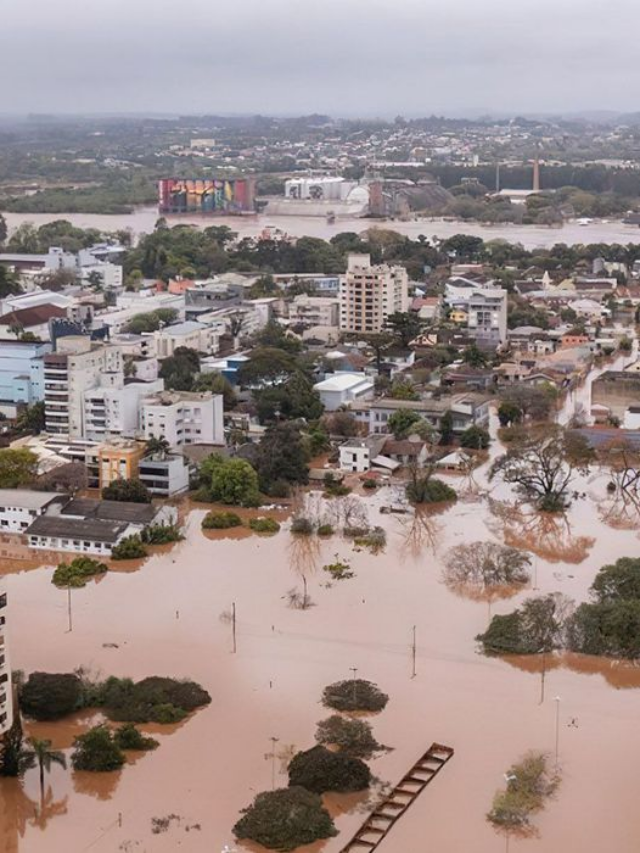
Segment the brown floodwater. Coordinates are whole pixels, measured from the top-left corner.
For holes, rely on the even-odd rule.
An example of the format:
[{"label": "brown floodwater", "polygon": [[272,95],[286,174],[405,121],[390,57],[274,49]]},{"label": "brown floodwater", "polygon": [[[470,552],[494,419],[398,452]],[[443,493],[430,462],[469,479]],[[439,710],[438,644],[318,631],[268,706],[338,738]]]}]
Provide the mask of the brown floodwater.
[{"label": "brown floodwater", "polygon": [[[315,724],[329,714],[319,703],[324,685],[353,674],[373,680],[391,697],[386,710],[370,718],[377,739],[393,749],[372,761],[372,771],[384,782],[395,783],[434,740],[455,747],[455,757],[395,826],[379,849],[384,853],[420,853],[428,848],[443,853],[502,851],[505,842],[484,820],[495,791],[504,784],[503,772],[528,749],[555,751],[557,706],[559,757],[563,780],[557,796],[537,818],[538,837],[511,841],[511,850],[637,853],[640,843],[637,773],[639,759],[640,667],[572,655],[550,656],[545,663],[545,699],[540,704],[541,660],[484,658],[473,640],[491,616],[486,602],[475,602],[451,592],[442,581],[443,556],[454,544],[491,538],[527,541],[536,554],[531,585],[510,599],[490,602],[491,613],[507,613],[529,595],[557,591],[582,601],[599,567],[621,556],[638,554],[638,529],[613,529],[601,520],[606,479],[597,473],[578,486],[589,494],[553,525],[533,524],[527,513],[491,511],[487,493],[502,507],[514,502],[509,490],[486,482],[485,469],[475,473],[478,489],[452,507],[414,517],[380,514],[379,507],[394,501],[394,487],[384,487],[364,499],[371,523],[382,525],[388,533],[387,549],[375,556],[338,536],[304,542],[284,529],[271,537],[202,532],[200,522],[207,510],[193,506],[187,518],[187,540],[72,593],[73,631],[68,631],[67,594],[50,584],[53,560],[37,569],[32,554],[10,556],[10,650],[14,667],[24,670],[70,671],[81,665],[96,675],[141,678],[152,674],[194,678],[209,690],[213,702],[176,727],[144,727],[161,740],[158,750],[134,757],[116,774],[79,774],[53,767],[41,804],[37,772],[30,771],[22,782],[0,781],[0,850],[21,853],[184,851],[188,853],[216,853],[232,841],[232,825],[257,792],[286,783],[286,763],[295,750],[313,746]],[[327,801],[341,835],[303,850],[307,853],[337,853],[364,818],[367,798],[331,796]],[[57,723],[27,727],[69,753],[73,737],[95,719],[86,714]],[[322,566],[336,559],[347,559],[356,576],[332,583]],[[304,575],[312,605],[304,610],[290,607],[290,591],[301,591]],[[238,652],[233,653],[229,610],[236,603]],[[163,832],[152,832],[152,819],[172,816]],[[411,639],[416,626],[416,677],[412,678]],[[571,545],[577,540],[590,540],[578,554]],[[237,844],[238,851],[262,848]]]}]

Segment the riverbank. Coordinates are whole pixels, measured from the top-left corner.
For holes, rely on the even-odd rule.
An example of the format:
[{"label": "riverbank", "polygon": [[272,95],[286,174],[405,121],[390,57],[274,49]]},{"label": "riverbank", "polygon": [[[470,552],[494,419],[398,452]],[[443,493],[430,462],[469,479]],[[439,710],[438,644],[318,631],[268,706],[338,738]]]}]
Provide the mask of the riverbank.
[{"label": "riverbank", "polygon": [[[526,249],[549,248],[557,243],[577,244],[602,243],[640,243],[640,228],[617,221],[594,221],[582,226],[576,221],[566,223],[562,227],[528,226],[505,224],[490,225],[479,223],[427,218],[408,221],[355,218],[338,219],[330,224],[322,217],[288,216],[271,216],[265,213],[253,216],[205,218],[194,216],[166,217],[170,225],[188,224],[203,228],[213,225],[226,225],[243,237],[255,237],[267,228],[278,229],[295,237],[308,236],[329,239],[339,233],[350,231],[360,232],[370,227],[389,228],[414,239],[421,235],[443,239],[462,233],[480,237],[485,241],[498,240],[522,244]],[[4,213],[10,235],[24,221],[39,226],[55,220],[65,219],[82,228],[96,228],[102,231],[130,230],[134,237],[152,232],[159,215],[155,206],[138,207],[132,214],[113,215],[68,213],[52,214],[32,214]]]}]

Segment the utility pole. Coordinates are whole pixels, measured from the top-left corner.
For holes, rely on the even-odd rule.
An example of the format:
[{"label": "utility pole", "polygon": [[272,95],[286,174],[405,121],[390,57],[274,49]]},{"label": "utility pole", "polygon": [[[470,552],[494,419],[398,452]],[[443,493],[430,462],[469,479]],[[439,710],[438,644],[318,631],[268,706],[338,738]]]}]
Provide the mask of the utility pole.
[{"label": "utility pole", "polygon": [[541,680],[541,684],[540,699],[539,704],[544,704],[545,688],[546,662],[546,648],[543,648],[542,653],[542,663]]},{"label": "utility pole", "polygon": [[353,697],[354,709],[357,703],[357,690],[356,675],[358,670],[355,666],[350,668],[353,674],[353,680],[352,678],[353,686]]},{"label": "utility pole", "polygon": [[561,699],[558,695],[553,699],[556,704],[555,729],[555,770],[556,774],[558,773],[559,759],[559,728],[560,706]]},{"label": "utility pole", "polygon": [[279,740],[279,738],[272,736],[270,739],[272,746],[271,756],[272,762],[272,790],[275,790],[275,772],[276,750],[276,745]]},{"label": "utility pole", "polygon": [[71,591],[71,587],[69,586],[67,587],[68,593],[68,632],[72,632],[73,628],[72,619],[72,614]]},{"label": "utility pole", "polygon": [[232,629],[233,651],[234,655],[237,651],[236,634],[236,605],[234,601],[232,604]]},{"label": "utility pole", "polygon": [[412,673],[411,677],[412,679],[416,677],[416,626],[414,625],[412,629]]}]

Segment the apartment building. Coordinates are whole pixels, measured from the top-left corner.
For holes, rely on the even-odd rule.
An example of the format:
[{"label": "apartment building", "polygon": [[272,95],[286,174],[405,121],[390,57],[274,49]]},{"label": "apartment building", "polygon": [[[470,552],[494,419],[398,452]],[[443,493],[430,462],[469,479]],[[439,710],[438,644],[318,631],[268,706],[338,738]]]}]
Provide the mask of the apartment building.
[{"label": "apartment building", "polygon": [[339,313],[340,301],[338,297],[309,296],[304,293],[295,297],[292,303],[290,303],[288,315],[290,323],[294,325],[303,325],[307,327],[337,327],[339,322]]},{"label": "apartment building", "polygon": [[351,254],[348,258],[347,273],[340,281],[340,329],[347,332],[370,333],[379,332],[385,327],[388,316],[396,312],[407,312],[410,304],[408,293],[408,273],[403,267],[383,264],[372,266],[369,254]]},{"label": "apartment building", "polygon": [[164,382],[161,378],[154,381],[125,380],[123,374],[102,374],[100,381],[105,384],[85,391],[83,395],[83,438],[94,441],[103,441],[112,437],[132,438],[138,433],[139,427],[141,401],[147,396],[158,393],[164,389]]},{"label": "apartment building", "polygon": [[85,448],[85,463],[87,468],[89,488],[102,489],[116,480],[123,479],[133,479],[138,477],[138,467],[146,449],[141,442],[117,440],[112,442]]},{"label": "apartment building", "polygon": [[211,355],[219,351],[219,343],[222,332],[220,326],[207,325],[194,321],[186,321],[177,324],[164,327],[154,333],[156,355],[160,359],[173,356],[177,348],[183,347]]},{"label": "apartment building", "polygon": [[141,402],[141,430],[145,439],[154,438],[165,438],[173,449],[192,444],[224,445],[223,398],[221,394],[167,391],[144,398]]},{"label": "apartment building", "polygon": [[0,575],[0,736],[7,732],[13,724],[13,697],[7,633],[7,597],[6,584]]},{"label": "apartment building", "polygon": [[48,433],[67,436],[71,438],[82,438],[84,434],[84,395],[88,390],[101,386],[108,374],[122,374],[123,364],[121,350],[117,347],[93,342],[86,336],[69,336],[59,340],[57,352],[44,355],[44,377],[45,429]]},{"label": "apartment building", "polygon": [[479,347],[484,346],[494,348],[505,342],[507,338],[507,291],[498,288],[473,291],[467,300],[467,329],[471,337],[474,338]]},{"label": "apartment building", "polygon": [[187,460],[180,454],[167,454],[163,455],[147,456],[139,460],[138,477],[153,495],[160,497],[169,497],[187,491],[189,487],[189,466]]}]

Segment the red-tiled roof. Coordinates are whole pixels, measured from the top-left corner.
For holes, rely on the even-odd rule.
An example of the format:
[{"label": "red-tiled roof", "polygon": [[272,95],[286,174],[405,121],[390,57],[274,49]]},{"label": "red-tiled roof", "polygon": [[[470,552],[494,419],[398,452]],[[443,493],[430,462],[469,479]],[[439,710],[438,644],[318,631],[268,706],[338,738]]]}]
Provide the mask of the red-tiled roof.
[{"label": "red-tiled roof", "polygon": [[40,325],[49,321],[49,319],[57,317],[66,317],[67,315],[65,310],[57,306],[49,304],[45,304],[7,313],[0,317],[0,325],[10,326],[13,325],[20,325],[25,328]]}]

